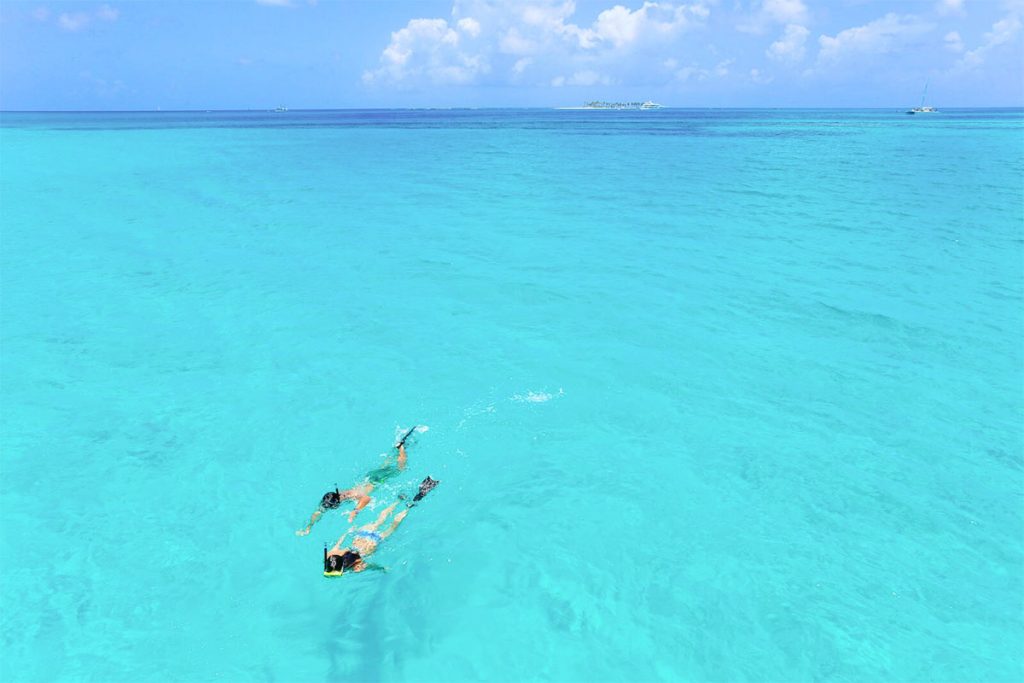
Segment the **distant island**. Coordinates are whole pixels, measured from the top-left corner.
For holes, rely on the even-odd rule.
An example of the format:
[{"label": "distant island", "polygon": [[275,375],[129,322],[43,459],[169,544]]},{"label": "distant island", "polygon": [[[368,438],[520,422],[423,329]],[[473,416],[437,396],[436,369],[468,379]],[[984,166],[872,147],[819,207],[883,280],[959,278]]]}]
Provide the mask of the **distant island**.
[{"label": "distant island", "polygon": [[657,110],[662,109],[662,105],[648,100],[644,102],[607,102],[596,100],[586,103],[582,106],[562,106],[558,109],[569,110]]}]

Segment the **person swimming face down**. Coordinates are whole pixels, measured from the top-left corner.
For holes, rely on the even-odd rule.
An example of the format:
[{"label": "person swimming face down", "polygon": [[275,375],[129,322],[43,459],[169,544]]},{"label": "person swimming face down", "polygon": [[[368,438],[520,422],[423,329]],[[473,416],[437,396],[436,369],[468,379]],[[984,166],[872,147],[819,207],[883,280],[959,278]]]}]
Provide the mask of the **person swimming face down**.
[{"label": "person swimming face down", "polygon": [[305,536],[309,534],[313,526],[327,511],[336,509],[346,501],[351,500],[355,502],[355,508],[348,513],[349,523],[353,522],[357,514],[371,502],[370,494],[375,487],[404,470],[407,463],[407,454],[405,448],[406,439],[414,431],[410,429],[396,446],[397,456],[393,462],[369,472],[361,483],[349,489],[341,490],[336,485],[335,490],[329,491],[323,495],[320,503],[312,515],[306,527],[295,532],[299,536]]},{"label": "person swimming face down", "polygon": [[365,567],[365,563],[363,562],[359,553],[353,550],[347,550],[340,554],[328,554],[325,547],[324,568],[324,576],[330,577],[341,576],[348,570],[359,572]]}]

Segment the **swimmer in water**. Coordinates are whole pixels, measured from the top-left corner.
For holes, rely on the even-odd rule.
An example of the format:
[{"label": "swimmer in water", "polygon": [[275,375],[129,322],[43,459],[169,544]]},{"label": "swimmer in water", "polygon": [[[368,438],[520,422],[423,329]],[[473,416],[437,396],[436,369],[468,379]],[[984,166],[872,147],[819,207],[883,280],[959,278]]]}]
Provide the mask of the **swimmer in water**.
[{"label": "swimmer in water", "polygon": [[367,569],[384,569],[378,566],[367,563],[365,559],[374,553],[381,542],[392,534],[406,517],[410,508],[423,498],[426,494],[440,483],[428,476],[420,485],[419,491],[407,508],[395,515],[389,528],[381,533],[377,532],[401,501],[397,501],[382,511],[375,522],[366,525],[355,531],[351,547],[342,547],[351,529],[344,534],[330,550],[324,547],[324,569],[323,573],[325,577],[338,577],[347,572],[361,572]]},{"label": "swimmer in water", "polygon": [[309,534],[314,524],[329,510],[339,508],[344,501],[352,500],[356,502],[355,508],[348,513],[348,520],[351,524],[357,515],[371,500],[369,495],[376,485],[383,483],[400,473],[406,468],[407,456],[404,444],[417,427],[413,427],[405,433],[396,445],[397,451],[397,459],[367,473],[363,482],[351,488],[344,490],[340,490],[336,487],[334,491],[330,491],[325,494],[306,527],[295,532],[297,536],[305,536]]}]

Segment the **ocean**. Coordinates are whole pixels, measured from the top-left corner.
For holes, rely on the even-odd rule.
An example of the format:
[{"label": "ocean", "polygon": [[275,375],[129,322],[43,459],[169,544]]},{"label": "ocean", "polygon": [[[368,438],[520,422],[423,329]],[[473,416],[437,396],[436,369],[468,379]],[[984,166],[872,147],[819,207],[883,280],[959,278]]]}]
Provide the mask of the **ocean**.
[{"label": "ocean", "polygon": [[[895,110],[744,110],[564,111],[514,110],[70,113],[0,114],[0,549],[0,679],[10,681],[1020,681],[1024,669],[1024,110],[948,110],[930,117]],[[442,481],[372,558],[388,570],[324,579],[321,552],[349,527],[342,513],[330,512],[305,539],[296,537],[326,490],[353,485],[383,461],[401,428],[428,425],[411,443],[407,471],[378,489],[361,525],[429,474]]]}]

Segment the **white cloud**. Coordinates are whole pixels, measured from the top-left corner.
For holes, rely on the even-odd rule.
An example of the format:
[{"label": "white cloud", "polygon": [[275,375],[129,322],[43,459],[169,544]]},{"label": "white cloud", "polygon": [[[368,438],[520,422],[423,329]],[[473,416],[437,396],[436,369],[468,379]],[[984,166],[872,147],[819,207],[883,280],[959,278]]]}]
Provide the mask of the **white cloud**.
[{"label": "white cloud", "polygon": [[[619,48],[642,39],[668,38],[685,27],[695,18],[702,19],[707,17],[709,11],[702,5],[681,5],[675,6],[669,3],[645,2],[639,9],[632,11],[621,5],[617,5],[600,13],[591,30],[585,29],[594,40],[609,43]],[[587,48],[593,46],[592,41],[586,45],[580,45]]]},{"label": "white cloud", "polygon": [[794,23],[803,23],[807,21],[807,9],[802,0],[764,0],[762,7],[762,11],[769,17],[776,22],[781,24]]},{"label": "white cloud", "polygon": [[771,83],[774,79],[773,77],[765,75],[757,68],[752,68],[749,73],[751,79],[754,83],[761,84],[767,84]]},{"label": "white cloud", "polygon": [[954,52],[963,52],[964,48],[964,44],[960,35],[957,31],[950,31],[944,38],[946,48]]},{"label": "white cloud", "polygon": [[788,24],[781,38],[772,43],[766,51],[766,56],[777,61],[794,63],[802,60],[804,56],[806,39],[810,32],[806,27],[798,24]]},{"label": "white cloud", "polygon": [[96,12],[96,17],[104,21],[116,21],[119,17],[120,11],[108,5],[102,5]]},{"label": "white cloud", "polygon": [[942,15],[962,15],[966,13],[963,8],[964,0],[939,0],[936,4],[936,11]]},{"label": "white cloud", "polygon": [[[455,0],[450,19],[412,19],[405,27],[393,33],[390,44],[382,51],[379,67],[364,74],[364,82],[421,85],[425,83],[474,83],[482,80],[521,79],[526,73],[539,84],[584,85],[616,81],[616,76],[650,63],[646,58],[672,44],[682,32],[703,24],[709,13],[704,0],[683,3],[647,0],[634,9],[619,4],[600,12],[591,24],[582,26],[572,22],[577,8],[572,0],[527,0],[523,2],[503,2],[499,0]],[[664,57],[656,55],[655,64]]]},{"label": "white cloud", "polygon": [[47,21],[51,15],[51,11],[46,7],[39,7],[32,11],[32,16],[35,20],[40,21]]},{"label": "white cloud", "polygon": [[755,5],[756,9],[753,13],[747,16],[742,23],[736,26],[737,30],[744,33],[761,34],[765,33],[771,26],[779,24],[806,24],[808,20],[808,11],[802,0],[764,0],[759,4]]},{"label": "white cloud", "polygon": [[703,81],[707,79],[710,73],[705,69],[695,66],[688,66],[680,69],[676,72],[676,76],[680,81],[699,80]]},{"label": "white cloud", "polygon": [[63,13],[58,16],[58,24],[64,31],[75,32],[82,30],[90,23],[91,19],[90,15],[84,12],[77,12],[73,13]]},{"label": "white cloud", "polygon": [[981,66],[991,52],[1000,46],[1015,40],[1022,27],[1021,18],[1015,13],[1011,13],[993,24],[991,31],[984,34],[981,45],[973,50],[967,51],[955,67],[959,69],[970,69]]},{"label": "white cloud", "polygon": [[684,82],[693,80],[698,81],[704,81],[712,77],[726,77],[729,73],[729,67],[735,62],[731,58],[718,63],[714,68],[710,69],[703,68],[695,65],[686,66],[676,71],[675,75],[677,79]]},{"label": "white cloud", "polygon": [[473,33],[479,33],[479,23],[459,21],[453,29],[445,19],[413,19],[403,28],[391,34],[391,41],[381,55],[381,65],[377,70],[364,73],[363,78],[366,83],[381,81],[400,82],[407,79],[426,80],[433,84],[463,84],[473,82],[477,76],[491,70],[485,55],[465,51],[459,46],[463,36],[473,37]]},{"label": "white cloud", "polygon": [[470,17],[465,18],[461,19],[457,22],[458,29],[473,38],[479,35],[481,28],[478,21]]},{"label": "white cloud", "polygon": [[903,17],[890,12],[883,17],[862,26],[846,29],[833,36],[823,35],[819,37],[820,50],[818,56],[819,62],[835,62],[860,55],[873,55],[894,52],[905,46],[908,42],[930,30],[933,26],[909,15]]}]

